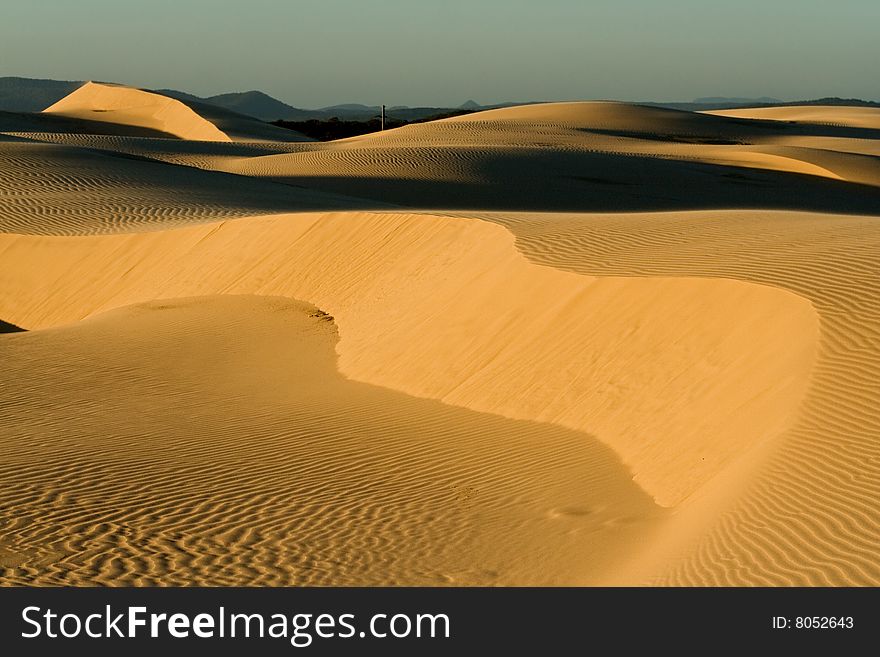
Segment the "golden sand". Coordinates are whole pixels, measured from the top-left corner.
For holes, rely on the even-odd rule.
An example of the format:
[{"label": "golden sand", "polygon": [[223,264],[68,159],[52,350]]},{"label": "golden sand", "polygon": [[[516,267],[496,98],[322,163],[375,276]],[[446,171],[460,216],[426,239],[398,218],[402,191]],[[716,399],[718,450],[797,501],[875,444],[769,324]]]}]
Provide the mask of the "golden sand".
[{"label": "golden sand", "polygon": [[5,583],[82,584],[877,584],[880,580],[880,473],[872,466],[880,433],[879,360],[880,304],[878,169],[874,156],[877,113],[829,107],[800,114],[715,116],[610,103],[546,104],[486,112],[325,144],[210,139],[212,122],[189,106],[130,110],[143,91],[102,85],[58,103],[71,120],[112,121],[184,138],[11,129],[0,135],[0,320],[29,330],[0,334],[0,450],[4,454],[0,506],[0,576]]}]

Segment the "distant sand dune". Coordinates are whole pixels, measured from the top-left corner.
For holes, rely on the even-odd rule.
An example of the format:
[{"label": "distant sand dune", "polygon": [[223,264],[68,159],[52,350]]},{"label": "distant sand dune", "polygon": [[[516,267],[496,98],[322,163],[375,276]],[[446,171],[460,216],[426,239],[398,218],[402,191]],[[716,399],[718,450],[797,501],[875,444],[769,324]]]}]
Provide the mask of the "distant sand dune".
[{"label": "distant sand dune", "polygon": [[[359,199],[361,210],[393,206],[469,211],[480,210],[635,211],[719,208],[768,208],[870,214],[880,213],[880,160],[869,145],[873,140],[844,137],[856,129],[739,119],[612,103],[562,103],[494,110],[327,143],[237,142],[204,142],[112,136],[66,135],[58,132],[8,131],[9,136],[109,151],[276,181],[301,190]],[[853,144],[850,151],[823,148],[828,139]],[[303,209],[330,209],[326,204]],[[296,210],[300,204],[279,209]]]},{"label": "distant sand dune", "polygon": [[83,234],[160,229],[164,227],[273,212],[361,207],[363,203],[342,196],[180,166],[174,166],[141,158],[8,137],[0,139],[0,231],[45,234]]},{"label": "distant sand dune", "polygon": [[781,107],[747,108],[709,111],[704,114],[728,117],[792,122],[812,124],[820,124],[880,130],[880,108],[864,107],[824,106],[785,106]]},{"label": "distant sand dune", "polygon": [[[13,457],[0,470],[8,496],[0,498],[9,533],[0,538],[0,574],[14,583],[338,583],[818,585],[880,585],[880,455],[880,300],[880,130],[875,113],[838,108],[787,108],[773,116],[719,116],[609,103],[548,104],[495,110],[328,143],[285,143],[239,134],[207,109],[187,105],[162,114],[155,93],[113,88],[91,91],[101,102],[28,123],[0,115],[0,119],[0,318],[30,331],[0,336],[6,385],[0,385],[0,443]],[[156,128],[182,130],[210,124],[230,139],[220,141],[156,138]],[[119,117],[104,134],[75,134],[103,114]],[[149,497],[130,495],[140,475],[156,483]]]},{"label": "distant sand dune", "polygon": [[[218,169],[411,207],[474,210],[647,211],[651,210],[749,207],[871,213],[880,212],[880,158],[775,143],[791,131],[761,122],[613,103],[559,103],[493,110],[312,146],[297,152],[217,161]],[[803,139],[811,136],[807,129],[793,131]]]},{"label": "distant sand dune", "polygon": [[[302,151],[310,147],[308,143],[294,142],[200,142],[143,136],[86,134],[63,132],[13,131],[6,131],[5,136],[36,142],[43,142],[125,154],[204,169],[221,169],[229,160],[267,155]],[[0,129],[2,129],[2,118],[0,118]]]},{"label": "distant sand dune", "polygon": [[184,139],[214,141],[231,141],[230,137],[218,129],[214,124],[195,113],[182,102],[172,98],[137,89],[116,85],[88,82],[81,87],[46,109],[44,113],[111,123],[138,126],[160,131]]},{"label": "distant sand dune", "polygon": [[55,139],[74,136],[80,139],[87,136],[102,135],[161,138],[161,139],[179,141],[174,135],[158,130],[134,125],[71,117],[58,114],[34,113],[20,113],[0,111],[0,133],[41,133]]},{"label": "distant sand dune", "polygon": [[185,102],[157,93],[113,84],[88,82],[44,111],[45,115],[58,115],[69,118],[139,127],[154,130],[188,140],[224,142],[243,139],[253,141],[265,139],[281,141],[308,141],[305,137],[295,132],[278,128],[257,120],[207,104]]},{"label": "distant sand dune", "polygon": [[823,136],[780,136],[773,138],[772,143],[782,146],[794,146],[821,150],[829,152],[846,153],[852,153],[877,157],[880,156],[880,139],[855,139],[843,137]]},{"label": "distant sand dune", "polygon": [[[163,233],[68,239],[0,236],[0,252],[4,261],[0,314],[30,329],[70,322],[107,309],[158,298],[224,293],[281,295],[309,300],[333,315],[340,326],[340,370],[353,379],[512,418],[550,422],[591,433],[618,450],[638,481],[661,505],[677,505],[749,447],[781,433],[794,419],[812,367],[819,330],[811,305],[798,297],[771,287],[694,279],[595,279],[531,265],[516,252],[511,235],[502,228],[480,221],[425,216],[340,214],[299,215],[211,225]],[[36,271],[27,266],[34,256],[54,264]]]}]

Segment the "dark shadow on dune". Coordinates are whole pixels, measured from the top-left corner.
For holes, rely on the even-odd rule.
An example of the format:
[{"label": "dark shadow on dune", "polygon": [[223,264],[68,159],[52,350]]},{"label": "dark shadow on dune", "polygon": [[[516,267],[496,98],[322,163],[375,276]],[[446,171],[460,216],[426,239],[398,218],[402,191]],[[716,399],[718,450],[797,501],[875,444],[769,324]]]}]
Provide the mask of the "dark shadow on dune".
[{"label": "dark shadow on dune", "polygon": [[[647,108],[655,117],[663,119],[662,135],[657,136],[657,130],[643,130],[634,126],[633,130],[594,128],[578,128],[583,132],[614,136],[642,138],[657,141],[665,141],[664,136],[673,136],[683,138],[699,135],[708,140],[735,140],[736,143],[782,136],[831,137],[857,139],[880,139],[880,129],[856,127],[829,123],[814,123],[740,117],[733,117],[678,110],[666,109],[658,113],[656,108]],[[714,143],[710,141],[698,143]]]},{"label": "dark shadow on dune", "polygon": [[[279,297],[227,295],[168,300],[112,310],[83,323],[27,336],[32,350],[8,350],[0,370],[1,454],[34,444],[4,483],[4,500],[21,498],[21,504],[0,504],[0,527],[16,527],[16,546],[35,564],[33,573],[24,568],[12,569],[31,585],[65,583],[66,578],[88,585],[229,584],[233,575],[251,584],[339,585],[448,583],[440,574],[454,571],[460,583],[577,583],[597,555],[619,558],[668,515],[638,485],[616,452],[591,435],[562,427],[475,411],[348,379],[338,371],[333,329],[315,330],[316,321],[331,321],[311,305]],[[133,535],[145,538],[121,549],[116,530],[93,539],[92,526],[114,526],[122,512]],[[89,547],[58,574],[50,565],[68,558],[67,540],[86,535]],[[459,558],[475,545],[489,545],[490,562],[471,569]],[[551,561],[533,543],[518,539],[540,530],[542,547],[567,555]],[[30,546],[61,545],[45,564]],[[34,482],[48,481],[58,495],[35,495]],[[230,366],[259,370],[259,376],[230,376]],[[188,542],[187,536],[222,537],[230,530],[239,538]],[[185,462],[160,456],[178,451],[185,441]],[[261,344],[268,340],[279,346],[268,360]],[[173,529],[178,518],[186,518],[189,535]],[[75,505],[57,504],[59,494],[78,501]],[[297,369],[297,385],[291,386],[290,367]],[[258,548],[279,556],[264,561]],[[143,481],[132,482],[134,462]],[[95,453],[103,459],[96,475]],[[202,503],[208,511],[192,513]]]},{"label": "dark shadow on dune", "polygon": [[[261,154],[300,146],[213,144],[175,140],[145,139],[151,148],[141,152],[56,145],[45,147],[46,167],[75,172],[63,188],[64,194],[49,194],[37,210],[25,207],[12,220],[14,232],[64,234],[113,231],[139,224],[155,229],[165,223],[301,211],[425,209],[475,211],[633,212],[714,209],[768,209],[880,215],[880,187],[804,174],[636,154],[512,146],[483,150],[451,147],[448,160],[437,161],[436,153],[417,147],[393,147],[373,161],[355,162],[357,173],[269,177],[238,175],[173,164],[150,158],[150,149],[161,152],[165,143],[169,151],[235,154]],[[715,140],[715,126],[723,125],[726,142],[743,138],[729,129],[729,121],[703,115],[689,127],[670,126],[660,137],[676,141]],[[70,195],[82,193],[89,203],[83,210],[69,203]],[[397,177],[402,160],[413,173],[412,177]],[[120,184],[109,187],[103,184],[106,170]],[[168,187],[168,195],[157,199],[152,190]],[[801,128],[835,131],[834,126],[795,126]],[[742,121],[747,126],[778,122]],[[18,206],[10,202],[6,219]],[[15,176],[9,182],[15,192]],[[96,206],[108,208],[96,214]]]},{"label": "dark shadow on dune", "polygon": [[176,136],[162,131],[139,127],[84,119],[66,117],[61,115],[37,113],[23,113],[0,111],[0,132],[33,132],[98,135],[145,137],[172,139],[179,140]]},{"label": "dark shadow on dune", "polygon": [[[538,149],[518,149],[469,163],[479,182],[442,180],[400,179],[378,175],[369,177],[302,176],[274,178],[278,182],[385,203],[412,207],[457,210],[590,211],[655,211],[723,208],[736,209],[781,209],[838,213],[880,215],[880,187],[802,174],[645,156],[596,153],[545,151]],[[432,163],[425,161],[422,167],[430,175]]]},{"label": "dark shadow on dune", "polygon": [[0,320],[0,334],[11,333],[24,332],[25,329],[11,323]]},{"label": "dark shadow on dune", "polygon": [[829,124],[811,123],[802,123],[787,121],[783,121],[748,119],[729,119],[727,120],[740,127],[740,133],[747,133],[751,132],[756,136],[767,136],[769,132],[777,132],[779,136],[804,136],[880,140],[880,129]]},{"label": "dark shadow on dune", "polygon": [[769,143],[768,138],[779,137],[827,137],[855,139],[880,140],[880,130],[876,129],[819,124],[807,124],[779,121],[737,120],[729,120],[733,125],[716,126],[712,125],[700,125],[700,131],[670,129],[668,133],[660,134],[652,131],[588,128],[578,129],[583,133],[645,140],[650,141],[719,145]]},{"label": "dark shadow on dune", "polygon": [[[39,165],[21,166],[17,158],[32,157],[30,141],[12,140],[0,149],[0,172],[4,194],[0,194],[0,232],[72,235],[137,229],[160,230],[164,226],[195,221],[214,221],[244,216],[304,211],[325,211],[375,209],[390,209],[387,205],[369,199],[351,198],[314,189],[307,185],[297,187],[269,180],[163,162],[136,154],[47,143],[38,144]],[[39,203],[27,202],[38,196]]]}]

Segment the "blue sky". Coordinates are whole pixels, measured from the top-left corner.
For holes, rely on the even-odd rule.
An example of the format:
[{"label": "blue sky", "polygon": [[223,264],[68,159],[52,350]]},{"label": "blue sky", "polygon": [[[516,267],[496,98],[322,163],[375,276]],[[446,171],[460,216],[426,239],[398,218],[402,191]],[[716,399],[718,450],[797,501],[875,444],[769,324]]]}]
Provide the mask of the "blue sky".
[{"label": "blue sky", "polygon": [[0,75],[116,81],[146,87],[170,87],[205,95],[258,88],[296,106],[313,107],[345,102],[427,105],[454,105],[471,98],[483,103],[517,100],[619,99],[624,100],[687,100],[702,96],[766,96],[794,99],[836,95],[880,100],[880,0],[741,0],[730,2],[683,0],[431,0],[152,0],[144,3],[121,0],[0,0]]}]

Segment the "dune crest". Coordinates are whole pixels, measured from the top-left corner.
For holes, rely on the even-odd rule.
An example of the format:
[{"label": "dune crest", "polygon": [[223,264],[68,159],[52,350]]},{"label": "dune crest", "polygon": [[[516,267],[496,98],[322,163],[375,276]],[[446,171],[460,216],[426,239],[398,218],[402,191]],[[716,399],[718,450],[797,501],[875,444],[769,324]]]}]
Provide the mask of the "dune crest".
[{"label": "dune crest", "polygon": [[840,126],[880,130],[880,108],[874,107],[862,107],[807,105],[809,106],[790,106],[730,109],[706,111],[704,114],[726,117],[794,122],[799,123]]},{"label": "dune crest", "polygon": [[875,213],[880,205],[880,160],[859,153],[833,152],[816,147],[816,139],[832,138],[850,129],[779,124],[610,102],[544,103],[486,111],[311,146],[297,151],[216,161],[216,169],[416,208],[474,211],[645,211],[744,207]]},{"label": "dune crest", "polygon": [[751,210],[621,214],[531,214],[486,216],[509,227],[517,236],[517,245],[532,261],[585,275],[730,278],[785,288],[811,301],[821,320],[819,351],[809,388],[794,426],[764,451],[755,450],[700,491],[652,543],[648,561],[635,564],[633,583],[700,586],[876,586],[880,581],[878,498],[880,472],[876,467],[880,429],[880,399],[873,391],[880,389],[880,358],[874,346],[880,337],[880,235],[877,217]]},{"label": "dune crest", "polygon": [[[420,215],[339,213],[327,215],[291,215],[222,223],[151,234],[64,238],[0,236],[0,252],[5,260],[0,315],[31,329],[67,323],[112,308],[153,299],[221,293],[276,295],[305,299],[332,313],[340,327],[340,370],[350,378],[510,418],[536,420],[588,432],[614,448],[633,470],[636,481],[664,507],[679,504],[750,447],[777,435],[794,421],[814,360],[819,326],[809,302],[786,291],[729,280],[602,278],[577,275],[531,264],[515,248],[512,235],[502,227],[476,220]],[[36,271],[26,265],[36,257],[53,265]]]},{"label": "dune crest", "polygon": [[[37,329],[0,336],[1,363],[15,385],[0,386],[1,439],[23,458],[0,467],[15,494],[9,507],[14,542],[0,536],[0,573],[17,581],[875,585],[880,581],[880,131],[870,113],[833,110],[769,118],[696,114],[619,103],[558,103],[488,111],[329,143],[291,143],[268,126],[183,103],[234,141],[192,141],[129,124],[51,115],[0,115],[0,329]],[[297,531],[342,507],[349,518],[327,526],[335,538],[357,535],[360,556],[322,545],[303,558],[281,533],[248,514],[248,500],[296,518],[257,478],[230,484],[229,472],[241,473],[237,446],[263,450],[259,471],[287,487],[292,475],[316,484],[300,491],[314,511],[294,523]],[[392,496],[402,536],[368,494],[361,514],[338,487],[337,462],[357,469],[364,448],[405,459],[420,473],[398,481],[405,488],[417,479],[432,488],[423,495]],[[236,463],[213,473],[196,463],[192,481],[202,514],[183,513],[180,472],[143,458],[156,436],[133,433],[131,418],[147,408],[168,447],[193,432],[174,419],[201,408],[208,432],[194,442],[192,455],[221,454]],[[102,502],[129,491],[127,464],[102,480],[86,461],[90,445],[149,468],[169,487],[151,505],[130,505],[124,523]],[[323,353],[325,363],[299,388],[293,371],[265,354],[273,349],[293,362]],[[438,517],[454,551],[478,550],[472,563],[443,554],[423,539]],[[310,461],[288,468],[290,426],[309,426]],[[290,326],[338,327],[337,360],[328,335],[317,342]],[[59,524],[41,535],[15,517],[50,515]],[[292,409],[283,395],[315,385],[308,405]],[[355,490],[380,491],[386,467],[355,483]],[[107,372],[94,397],[79,407],[86,380]],[[441,501],[474,507],[458,518],[460,537]],[[356,441],[365,416],[382,426],[364,445]],[[149,361],[130,349],[154,344],[165,357]],[[89,513],[70,513],[67,494],[89,502]],[[330,315],[267,297],[305,299]],[[382,561],[385,547],[415,560]],[[203,538],[179,533],[185,517]],[[344,495],[328,505],[321,492],[335,489]],[[129,445],[107,445],[106,436],[124,436]],[[290,567],[265,567],[266,560],[288,559]],[[353,460],[339,459],[329,434]],[[218,513],[229,524],[213,534]]]},{"label": "dune crest", "polygon": [[87,120],[134,126],[156,130],[184,139],[191,140],[229,142],[231,138],[180,101],[156,93],[115,84],[88,82],[44,111],[46,113]]}]

